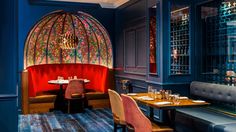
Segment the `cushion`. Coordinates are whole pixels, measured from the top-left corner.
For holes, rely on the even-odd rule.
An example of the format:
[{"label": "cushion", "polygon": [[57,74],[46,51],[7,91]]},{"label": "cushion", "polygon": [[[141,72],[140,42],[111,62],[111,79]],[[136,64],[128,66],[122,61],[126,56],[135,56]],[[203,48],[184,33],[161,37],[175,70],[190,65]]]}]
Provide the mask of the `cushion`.
[{"label": "cushion", "polygon": [[236,118],[231,116],[220,113],[213,111],[211,111],[206,108],[180,108],[176,110],[176,121],[175,119],[176,127],[177,131],[196,131],[194,130],[201,131],[213,131],[215,127],[215,126],[220,125],[228,124],[232,123],[236,123]]},{"label": "cushion", "polygon": [[211,111],[206,108],[180,108],[175,111],[182,113],[183,114],[185,114],[192,118],[204,120],[208,122],[210,122],[216,124],[235,123],[234,122],[236,123],[236,118],[234,117],[232,117],[228,115],[220,113],[213,111]]},{"label": "cushion", "polygon": [[29,103],[47,103],[54,102],[56,98],[56,95],[39,95],[41,96],[30,97],[29,99]]},{"label": "cushion", "polygon": [[236,104],[236,91],[235,87],[231,86],[217,84],[201,82],[194,81],[191,83],[190,90],[190,94],[194,96],[195,97],[197,97],[210,100],[224,102],[229,103]]},{"label": "cushion", "polygon": [[235,132],[236,130],[236,123],[228,123],[230,124],[216,125],[214,128],[214,132]]},{"label": "cushion", "polygon": [[109,97],[110,96],[106,93],[100,92],[89,92],[85,94],[86,98],[86,99],[90,100],[101,99],[108,99]]},{"label": "cushion", "polygon": [[84,94],[80,94],[74,93],[76,94],[72,94],[71,97],[71,98],[75,99],[80,98],[84,98]]}]

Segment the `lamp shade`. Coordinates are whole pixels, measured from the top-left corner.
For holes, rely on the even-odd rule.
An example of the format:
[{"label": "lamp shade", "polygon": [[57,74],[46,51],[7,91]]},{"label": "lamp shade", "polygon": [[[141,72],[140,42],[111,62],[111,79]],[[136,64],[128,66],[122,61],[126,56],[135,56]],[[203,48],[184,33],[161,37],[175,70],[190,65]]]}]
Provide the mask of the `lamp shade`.
[{"label": "lamp shade", "polygon": [[[30,31],[28,35],[25,43],[24,54],[24,68],[34,65],[47,64],[74,63],[95,64],[105,66],[112,69],[113,63],[112,46],[109,35],[105,28],[103,27],[101,23],[90,15],[86,13],[82,12],[73,13],[62,11],[55,11],[41,18],[33,27]],[[76,36],[76,41],[72,41],[75,42],[72,46],[77,46],[70,48],[62,48],[58,40],[61,36],[66,34],[70,34],[72,36]]]},{"label": "lamp shade", "polygon": [[235,77],[235,72],[233,71],[226,71],[226,76],[233,77]]}]

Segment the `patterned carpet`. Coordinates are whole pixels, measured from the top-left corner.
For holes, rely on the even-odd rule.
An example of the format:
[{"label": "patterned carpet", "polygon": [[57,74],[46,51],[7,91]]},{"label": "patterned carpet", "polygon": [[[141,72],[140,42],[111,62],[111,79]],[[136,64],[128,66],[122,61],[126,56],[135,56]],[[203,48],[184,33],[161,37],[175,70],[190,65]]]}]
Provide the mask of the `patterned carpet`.
[{"label": "patterned carpet", "polygon": [[59,111],[52,112],[41,114],[39,114],[19,115],[19,132],[112,132],[113,130],[113,120],[112,116],[111,111],[110,109],[99,109],[93,110],[85,109],[85,112],[81,113],[71,114],[65,114]]}]

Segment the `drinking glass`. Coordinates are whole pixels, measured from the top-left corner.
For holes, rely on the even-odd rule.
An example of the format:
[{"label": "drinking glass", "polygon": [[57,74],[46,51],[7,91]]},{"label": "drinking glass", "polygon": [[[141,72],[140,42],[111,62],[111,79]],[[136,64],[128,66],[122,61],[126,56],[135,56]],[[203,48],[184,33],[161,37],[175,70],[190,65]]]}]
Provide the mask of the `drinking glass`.
[{"label": "drinking glass", "polygon": [[152,89],[152,98],[156,99],[157,90],[156,89]]},{"label": "drinking glass", "polygon": [[153,87],[152,86],[148,86],[148,96],[151,97],[152,97]]},{"label": "drinking glass", "polygon": [[68,80],[71,80],[73,78],[70,76],[69,75]]},{"label": "drinking glass", "polygon": [[181,95],[177,94],[174,94],[174,98],[173,103],[177,105],[180,103],[179,100],[179,96]]},{"label": "drinking glass", "polygon": [[162,99],[162,96],[160,92],[158,90],[155,95],[156,98],[158,99]]},{"label": "drinking glass", "polygon": [[172,93],[172,91],[171,90],[167,90],[166,89],[165,94],[166,99],[170,100],[170,96]]}]

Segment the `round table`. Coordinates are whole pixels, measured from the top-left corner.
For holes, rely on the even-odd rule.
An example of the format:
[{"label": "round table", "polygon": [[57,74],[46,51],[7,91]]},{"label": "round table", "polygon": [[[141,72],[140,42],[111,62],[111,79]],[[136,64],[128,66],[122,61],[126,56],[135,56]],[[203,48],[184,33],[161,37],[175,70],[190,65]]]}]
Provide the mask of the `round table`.
[{"label": "round table", "polygon": [[[56,97],[54,105],[54,110],[59,110],[64,111],[65,106],[63,92],[63,85],[67,85],[69,82],[69,80],[50,80],[49,79],[48,84],[52,84],[59,85],[60,87],[59,91]],[[85,84],[90,82],[91,81],[87,79],[83,79]]]}]

